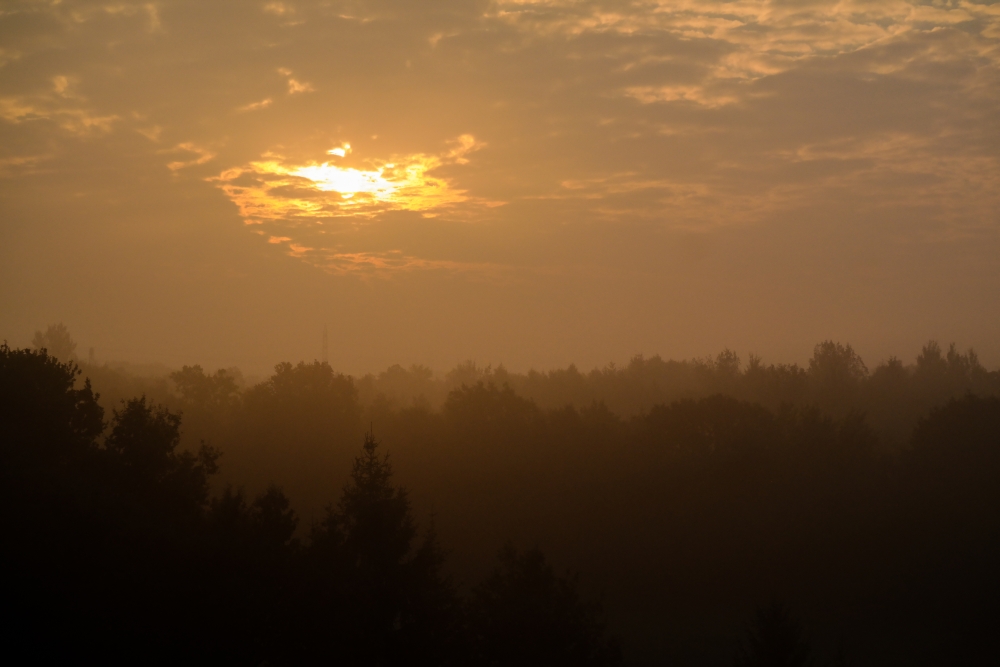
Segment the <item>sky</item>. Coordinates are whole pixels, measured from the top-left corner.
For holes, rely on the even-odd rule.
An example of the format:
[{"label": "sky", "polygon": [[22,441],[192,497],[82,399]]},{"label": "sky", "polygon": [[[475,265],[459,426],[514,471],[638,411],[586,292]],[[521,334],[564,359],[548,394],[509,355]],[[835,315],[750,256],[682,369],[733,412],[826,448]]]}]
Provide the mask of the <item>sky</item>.
[{"label": "sky", "polygon": [[804,362],[822,339],[852,344],[871,367],[893,355],[910,362],[929,339],[975,348],[988,368],[1000,365],[1000,3],[963,1],[636,1],[502,0],[255,2],[200,1],[114,2],[3,0],[0,11],[0,338],[21,347],[49,323],[65,322],[83,352],[93,346],[97,359],[242,368],[260,374],[279,361],[320,358],[323,327],[329,331],[329,360],[336,369],[357,374],[417,362],[443,371],[466,359],[523,370],[626,362],[634,353],[688,359],[730,349],[772,362]]}]

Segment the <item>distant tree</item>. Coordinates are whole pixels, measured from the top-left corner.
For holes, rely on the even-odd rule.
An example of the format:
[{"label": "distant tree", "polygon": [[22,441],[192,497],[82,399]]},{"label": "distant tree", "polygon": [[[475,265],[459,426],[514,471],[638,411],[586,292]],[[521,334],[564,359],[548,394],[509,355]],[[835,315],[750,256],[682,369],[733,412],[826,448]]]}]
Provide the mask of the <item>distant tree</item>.
[{"label": "distant tree", "polygon": [[864,393],[867,416],[886,442],[897,447],[910,435],[913,425],[914,401],[911,369],[907,369],[899,359],[893,356],[885,362],[878,365],[872,373]]},{"label": "distant tree", "polygon": [[533,423],[540,421],[541,413],[532,401],[520,397],[508,386],[498,387],[493,383],[479,382],[471,386],[464,385],[450,393],[445,403],[443,412],[461,438],[469,442],[491,442],[514,441],[525,438]]},{"label": "distant tree", "polygon": [[940,345],[937,341],[930,340],[922,349],[916,360],[916,371],[918,375],[933,377],[944,375],[947,371],[947,362],[943,357]]},{"label": "distant tree", "polygon": [[765,365],[759,356],[750,354],[745,372],[741,376],[736,395],[740,398],[758,403],[774,410],[785,404],[799,404],[808,398],[808,373],[797,365]]},{"label": "distant tree", "polygon": [[868,370],[862,359],[849,344],[845,345],[828,340],[816,345],[813,356],[809,363],[809,373],[820,382],[831,383],[860,382],[868,376]]},{"label": "distant tree", "polygon": [[868,369],[861,358],[850,345],[844,345],[831,341],[825,341],[815,346],[813,357],[810,359],[808,371],[815,397],[823,408],[837,416],[842,416],[851,410],[857,408],[858,396],[862,383],[868,378]]},{"label": "distant tree", "polygon": [[981,385],[987,373],[979,361],[977,353],[971,348],[964,354],[959,352],[955,343],[951,343],[946,354],[948,384],[953,396],[959,396],[968,392],[976,392],[981,389]]},{"label": "distant tree", "polygon": [[357,390],[351,378],[336,372],[326,363],[285,363],[277,364],[273,376],[242,393],[242,404],[237,411],[227,450],[227,470],[243,483],[258,489],[275,482],[287,490],[301,512],[320,511],[329,500],[330,476],[347,462],[362,431]]},{"label": "distant tree", "polygon": [[970,349],[965,353],[960,353],[954,343],[950,344],[947,353],[942,352],[941,346],[935,341],[931,340],[922,349],[917,358],[913,380],[915,398],[922,412],[970,392],[979,395],[1000,395],[1000,373],[989,373],[981,364],[975,351]]},{"label": "distant tree", "polygon": [[474,590],[470,604],[470,621],[474,645],[475,664],[496,667],[570,667],[594,667],[619,664],[621,658],[617,640],[608,638],[600,618],[600,606],[582,601],[578,594],[576,577],[558,577],[537,548],[519,554],[509,543],[499,553],[499,564],[488,578]]},{"label": "distant tree", "polygon": [[172,373],[170,377],[180,395],[180,407],[183,413],[184,421],[183,439],[185,444],[195,444],[203,441],[218,445],[229,435],[229,429],[240,404],[241,392],[238,380],[238,368],[235,372],[221,369],[212,374],[206,374],[200,365],[185,366],[179,371]]},{"label": "distant tree", "polygon": [[65,362],[76,360],[75,350],[77,346],[70,335],[68,328],[62,323],[47,326],[46,332],[36,331],[32,340],[33,346],[39,350],[47,350],[49,354]]},{"label": "distant tree", "polygon": [[753,624],[748,630],[735,662],[737,667],[802,667],[811,664],[809,646],[803,639],[801,626],[785,606],[777,602],[773,602],[768,607],[760,609],[756,612]]},{"label": "distant tree", "polygon": [[759,405],[739,400],[720,394],[696,401],[689,399],[677,401],[668,406],[654,406],[641,422],[651,443],[659,448],[679,453],[747,461],[759,459],[767,449],[779,444],[780,435],[778,423],[773,414]]},{"label": "distant tree", "polygon": [[458,389],[464,386],[473,386],[477,383],[482,381],[490,375],[491,367],[484,368],[478,365],[472,360],[468,360],[460,363],[446,374],[445,379],[447,386],[452,389]]},{"label": "distant tree", "polygon": [[240,389],[236,378],[232,372],[222,369],[217,370],[213,375],[206,374],[200,365],[182,367],[180,371],[173,372],[170,376],[180,393],[185,410],[194,409],[207,412],[222,412],[233,408],[238,401]]},{"label": "distant tree", "polygon": [[[408,403],[430,394],[432,390],[431,385],[433,378],[433,371],[428,367],[416,364],[411,365],[409,369],[405,369],[397,363],[378,375],[378,381],[381,391],[396,399],[402,407],[406,407]],[[403,399],[410,398],[409,402]]]},{"label": "distant tree", "polygon": [[[727,378],[733,378],[739,375],[741,366],[741,360],[738,354],[727,348],[718,354],[714,362],[714,368],[717,373]],[[753,360],[753,354],[750,359]],[[759,365],[759,358],[757,362]]]}]

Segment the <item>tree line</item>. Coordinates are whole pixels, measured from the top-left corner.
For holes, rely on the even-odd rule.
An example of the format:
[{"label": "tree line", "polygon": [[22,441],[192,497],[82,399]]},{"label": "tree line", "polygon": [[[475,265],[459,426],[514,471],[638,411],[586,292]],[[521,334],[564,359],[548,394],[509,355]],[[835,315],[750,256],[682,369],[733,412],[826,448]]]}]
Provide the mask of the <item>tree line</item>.
[{"label": "tree line", "polygon": [[[819,664],[934,664],[962,662],[985,649],[998,613],[1000,580],[993,566],[1000,554],[1000,409],[997,372],[984,370],[974,355],[929,345],[909,368],[893,360],[870,373],[849,345],[819,344],[807,370],[742,363],[728,352],[709,363],[642,360],[600,375],[645,401],[662,390],[666,367],[705,374],[705,390],[689,391],[631,412],[613,410],[605,400],[545,402],[528,397],[493,369],[451,389],[441,403],[364,395],[365,385],[320,363],[279,364],[269,378],[247,387],[230,371],[185,367],[171,376],[170,411],[143,405],[177,427],[178,487],[200,469],[205,478],[202,520],[215,527],[224,506],[247,541],[251,526],[283,526],[286,547],[274,550],[300,574],[328,543],[349,554],[347,535],[352,524],[342,503],[357,482],[358,461],[385,460],[367,449],[372,425],[392,452],[392,489],[404,487],[408,521],[394,525],[409,537],[409,552],[398,564],[451,584],[451,596],[413,594],[412,599],[450,601],[423,613],[442,622],[419,637],[450,637],[437,646],[474,646],[489,664],[561,664],[483,653],[484,608],[504,609],[505,631],[531,633],[543,621],[515,622],[531,615],[493,590],[532,580],[548,594],[542,608],[567,610],[602,661],[618,655],[590,601],[601,598],[609,633],[621,637],[626,664],[732,664],[737,655],[747,665],[777,645],[803,665],[808,654]],[[296,632],[310,625],[281,605],[314,610],[300,598],[251,594],[264,605],[235,604],[252,619],[233,623],[245,628],[266,618],[293,619]],[[344,609],[378,608],[350,587],[325,600],[351,600],[327,621],[351,637],[366,636],[351,625],[362,617]],[[254,577],[229,553],[209,581],[233,580],[231,597],[248,593],[237,583]],[[274,586],[281,591],[320,590],[312,579],[297,576]],[[117,412],[93,446],[107,450],[118,421]],[[557,576],[549,561],[582,572],[580,580]],[[254,630],[250,639],[292,635]],[[531,562],[546,577],[529,575]],[[511,544],[497,560],[497,546]]]},{"label": "tree line", "polygon": [[40,662],[77,660],[83,657],[147,664],[184,664],[513,665],[517,664],[612,665],[620,661],[617,643],[606,635],[597,606],[581,600],[572,578],[557,573],[537,549],[503,548],[490,574],[462,595],[443,569],[444,555],[431,524],[418,531],[406,490],[394,483],[392,465],[372,434],[366,434],[338,500],[300,536],[297,516],[284,492],[274,485],[253,496],[232,485],[212,495],[209,480],[218,471],[219,451],[204,443],[193,452],[179,448],[181,416],[140,397],[124,401],[107,422],[88,379],[77,389],[78,368],[39,351],[0,348],[0,517],[5,537],[5,651]]}]

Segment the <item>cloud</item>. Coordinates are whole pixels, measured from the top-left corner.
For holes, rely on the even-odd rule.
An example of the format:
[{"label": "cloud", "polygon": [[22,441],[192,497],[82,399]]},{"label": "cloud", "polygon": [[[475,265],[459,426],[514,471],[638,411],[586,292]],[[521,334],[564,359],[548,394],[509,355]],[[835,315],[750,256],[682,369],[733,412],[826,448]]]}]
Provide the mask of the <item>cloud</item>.
[{"label": "cloud", "polygon": [[263,5],[263,12],[273,14],[278,16],[282,16],[295,13],[295,9],[291,4],[282,2],[268,2]]},{"label": "cloud", "polygon": [[[310,161],[299,165],[277,153],[269,152],[246,165],[228,169],[209,180],[222,189],[236,205],[247,224],[270,220],[349,218],[369,218],[382,213],[398,210],[413,211],[431,216],[467,203],[474,207],[497,205],[468,196],[466,191],[455,188],[449,179],[433,175],[434,171],[448,164],[468,164],[467,155],[483,146],[470,135],[463,135],[452,142],[454,147],[439,155],[422,154],[393,155],[386,159],[369,160],[364,167],[345,166],[334,162]],[[337,157],[347,148],[339,147],[326,152]]]},{"label": "cloud", "polygon": [[73,135],[81,136],[97,133],[108,133],[120,118],[117,114],[99,115],[90,109],[82,108],[75,104],[69,105],[54,101],[53,97],[46,95],[35,95],[33,96],[18,96],[0,97],[0,119],[13,124],[22,124],[35,121],[50,121],[63,130]]},{"label": "cloud", "polygon": [[[399,270],[425,270],[471,271],[487,266],[481,263],[424,258],[398,250],[376,250],[369,248],[345,248],[342,241],[331,247],[329,234],[361,222],[377,225],[380,217],[393,212],[408,212],[429,219],[444,215],[450,219],[470,221],[483,217],[484,213],[505,203],[474,196],[455,186],[453,179],[434,173],[444,168],[469,165],[470,155],[485,146],[470,135],[462,135],[448,142],[448,147],[439,154],[394,154],[384,159],[367,159],[353,167],[342,163],[352,148],[347,142],[325,152],[336,161],[297,163],[278,153],[269,152],[243,166],[227,169],[209,180],[222,190],[237,207],[246,224],[264,227],[270,244],[285,246],[289,255],[337,274],[359,273],[384,275]],[[350,245],[365,244],[364,240],[353,240]]]},{"label": "cloud", "polygon": [[23,155],[0,158],[0,178],[12,178],[38,172],[37,165],[52,158],[48,155]]},{"label": "cloud", "polygon": [[[348,252],[329,249],[307,247],[293,242],[288,244],[287,254],[292,257],[303,260],[314,266],[334,275],[349,275],[388,279],[402,272],[425,271],[441,271],[451,273],[472,273],[482,276],[496,276],[509,271],[509,267],[494,264],[423,258],[406,254],[401,250]],[[291,239],[281,239],[285,243]]]},{"label": "cloud", "polygon": [[[884,211],[918,209],[925,215],[945,223],[941,228],[945,235],[963,235],[985,231],[997,224],[996,211],[1000,211],[1000,157],[971,150],[956,151],[949,145],[957,138],[946,132],[938,136],[928,136],[894,133],[859,139],[841,139],[814,145],[799,146],[794,152],[778,157],[806,167],[811,163],[839,163],[847,168],[829,171],[820,186],[833,194],[867,200],[868,205]],[[816,183],[789,189],[785,196],[789,203],[800,206],[815,196]]]},{"label": "cloud", "polygon": [[291,95],[307,92],[314,92],[315,88],[310,82],[302,82],[293,78],[291,70],[284,68],[279,68],[277,71],[287,78],[288,90],[288,94]]},{"label": "cloud", "polygon": [[167,154],[180,152],[185,153],[192,153],[195,157],[188,160],[178,160],[172,161],[167,164],[168,169],[175,172],[179,170],[204,164],[211,161],[216,157],[215,153],[196,145],[192,142],[183,142],[170,149],[159,151]]},{"label": "cloud", "polygon": [[[658,85],[623,87],[623,93],[644,102],[693,102],[709,106],[732,102],[733,97],[715,97],[710,90],[715,83],[730,80],[750,81],[788,71],[809,60],[834,58],[944,27],[960,27],[973,39],[957,57],[975,54],[989,58],[995,66],[1000,60],[1000,52],[981,41],[991,38],[1000,21],[992,5],[964,2],[958,7],[937,7],[901,0],[872,3],[856,1],[787,3],[768,0],[737,0],[733,2],[639,1],[623,5],[600,2],[570,2],[562,0],[498,0],[490,18],[513,27],[530,40],[550,40],[556,37],[580,39],[599,34],[640,41],[659,36],[665,49],[672,49],[674,58],[685,58],[684,52],[699,44],[716,44],[712,59],[697,58],[706,74],[697,82],[665,81]],[[648,53],[631,65],[649,58]]]},{"label": "cloud", "polygon": [[236,108],[238,112],[246,112],[253,111],[269,107],[273,102],[273,98],[265,98],[265,99]]},{"label": "cloud", "polygon": [[153,142],[158,142],[163,132],[164,128],[159,125],[154,125],[149,127],[137,128],[136,131],[143,136]]},{"label": "cloud", "polygon": [[[122,126],[161,144],[143,147],[158,165],[169,148],[169,171],[178,172],[216,160],[210,184],[226,195],[244,221],[299,257],[372,265],[419,267],[416,257],[464,263],[440,237],[417,250],[382,238],[377,246],[338,247],[314,232],[349,226],[377,226],[387,214],[493,224],[516,231],[576,228],[596,239],[601,225],[703,229],[763,224],[792,210],[823,210],[846,203],[873,215],[904,206],[926,228],[961,234],[996,229],[998,131],[993,120],[1000,111],[1000,9],[980,2],[842,2],[591,0],[499,0],[487,4],[444,2],[429,8],[400,2],[263,2],[238,15],[204,5],[158,2],[158,29],[145,30],[151,13],[140,5],[122,10],[66,0],[56,5],[17,5],[26,16],[48,15],[45,31],[19,30],[0,56],[7,76],[0,85],[0,116],[25,143],[16,154],[59,154],[59,141],[124,142],[114,131]],[[394,247],[410,260],[377,262]],[[233,34],[216,30],[223,20],[236,21]],[[512,259],[531,250],[510,245]]]},{"label": "cloud", "polygon": [[625,88],[625,94],[645,104],[660,102],[675,102],[679,101],[688,102],[707,108],[715,108],[737,103],[739,99],[738,95],[728,94],[713,94],[707,91],[704,86],[694,85],[664,85],[662,86],[634,86]]},{"label": "cloud", "polygon": [[0,47],[0,68],[18,60],[22,57],[22,53],[18,50],[2,47]]},{"label": "cloud", "polygon": [[60,76],[53,77],[53,88],[57,94],[64,96],[69,85],[68,77]]}]

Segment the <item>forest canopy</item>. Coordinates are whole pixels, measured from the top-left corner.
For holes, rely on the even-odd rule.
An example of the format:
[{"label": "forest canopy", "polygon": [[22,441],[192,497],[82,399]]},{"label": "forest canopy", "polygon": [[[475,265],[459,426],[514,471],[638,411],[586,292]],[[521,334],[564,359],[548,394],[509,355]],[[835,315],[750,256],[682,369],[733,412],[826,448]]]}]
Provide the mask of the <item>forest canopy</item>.
[{"label": "forest canopy", "polygon": [[[994,564],[1000,553],[1000,373],[984,369],[974,354],[929,343],[908,367],[895,358],[869,369],[850,346],[828,341],[817,345],[808,367],[769,365],[725,351],[713,359],[679,362],[637,357],[624,367],[520,374],[466,363],[439,380],[422,366],[354,379],[321,362],[280,363],[270,377],[249,384],[238,371],[190,366],[153,380],[32,350],[0,347],[0,426],[8,571],[20,573],[10,604],[24,608],[13,631],[24,643],[58,630],[66,640],[44,642],[53,657],[71,655],[81,647],[128,657],[152,650],[172,663],[203,659],[311,665],[337,655],[344,664],[558,665],[662,664],[758,664],[764,652],[864,664],[927,664],[975,654],[987,641],[1000,589]],[[142,390],[109,406],[102,387],[112,394]]]}]

